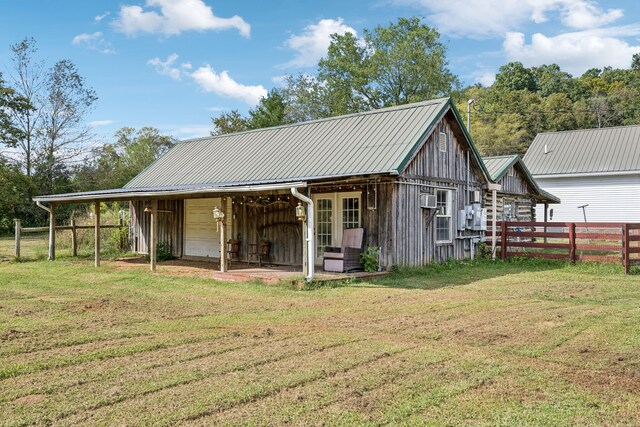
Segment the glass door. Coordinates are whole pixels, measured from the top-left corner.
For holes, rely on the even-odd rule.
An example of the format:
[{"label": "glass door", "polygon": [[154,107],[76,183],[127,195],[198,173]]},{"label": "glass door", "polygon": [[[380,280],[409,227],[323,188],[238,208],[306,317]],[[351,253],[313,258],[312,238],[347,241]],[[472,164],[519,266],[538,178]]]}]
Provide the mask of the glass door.
[{"label": "glass door", "polygon": [[316,262],[322,262],[323,253],[326,246],[333,246],[333,239],[334,235],[333,230],[333,218],[334,200],[332,196],[319,196],[318,198],[314,197],[316,209],[316,222],[315,226],[316,232]]}]

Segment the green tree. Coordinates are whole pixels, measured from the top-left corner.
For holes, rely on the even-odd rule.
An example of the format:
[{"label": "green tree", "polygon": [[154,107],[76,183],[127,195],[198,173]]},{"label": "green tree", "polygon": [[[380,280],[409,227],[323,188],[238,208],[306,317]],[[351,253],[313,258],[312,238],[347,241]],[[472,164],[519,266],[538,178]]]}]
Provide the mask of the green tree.
[{"label": "green tree", "polygon": [[257,129],[271,127],[286,124],[290,122],[285,114],[286,106],[284,98],[280,90],[276,89],[272,89],[266,97],[261,98],[257,106],[249,111],[249,117],[250,115],[248,126],[251,129]]},{"label": "green tree", "polygon": [[238,110],[233,110],[230,112],[224,112],[217,116],[211,118],[214,128],[210,133],[213,136],[244,131],[249,129],[249,125],[248,120],[241,115]]},{"label": "green tree", "polygon": [[[10,164],[0,157],[0,235],[11,232],[13,225],[13,220],[17,218],[25,220],[30,217],[34,209],[33,205],[29,201],[27,196],[32,186],[31,181],[22,172],[17,164]],[[28,223],[33,224],[32,220]]]},{"label": "green tree", "polygon": [[511,62],[500,67],[494,83],[492,87],[495,91],[502,92],[520,91],[524,90],[532,92],[536,92],[537,88],[534,73],[529,69],[524,67],[522,63],[518,62]]},{"label": "green tree", "polygon": [[97,96],[94,90],[86,86],[85,80],[79,73],[76,66],[70,60],[61,60],[54,65],[47,75],[46,96],[44,100],[39,134],[40,142],[38,149],[37,167],[39,190],[52,195],[59,186],[55,180],[66,181],[67,162],[83,153],[84,146],[92,137],[90,129],[84,122],[84,118],[97,100]]},{"label": "green tree", "polygon": [[[30,110],[30,106],[26,99],[16,94],[15,90],[7,86],[0,72],[0,144],[9,147],[15,147],[24,136],[23,130],[14,124],[13,115],[26,110]],[[0,157],[2,156],[0,151]]]},{"label": "green tree", "polygon": [[285,79],[285,84],[282,90],[285,104],[285,114],[289,121],[293,123],[329,117],[332,114],[329,108],[328,93],[326,86],[321,83],[316,77],[305,74],[300,74],[296,77],[288,75]]},{"label": "green tree", "polygon": [[152,163],[168,151],[176,142],[171,136],[161,135],[158,129],[151,127],[143,127],[137,131],[133,128],[125,127],[118,130],[115,134],[117,141],[111,144],[107,144],[94,150],[91,157],[87,159],[76,171],[76,187],[82,191],[117,188],[122,187]]},{"label": "green tree", "polygon": [[436,30],[420,23],[419,18],[402,18],[386,27],[377,26],[373,31],[365,30],[362,40],[358,40],[352,33],[334,34],[329,47],[327,57],[320,60],[318,67],[319,80],[326,82],[331,113],[334,115],[420,101],[449,94],[457,84],[457,78],[449,71],[446,56],[446,48],[440,41],[440,35]]}]

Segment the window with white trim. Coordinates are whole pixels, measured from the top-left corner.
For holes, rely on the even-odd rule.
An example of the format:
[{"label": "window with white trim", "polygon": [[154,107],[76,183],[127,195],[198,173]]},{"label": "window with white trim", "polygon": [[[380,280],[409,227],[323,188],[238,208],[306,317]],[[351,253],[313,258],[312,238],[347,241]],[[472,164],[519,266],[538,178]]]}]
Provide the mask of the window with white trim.
[{"label": "window with white trim", "polygon": [[436,243],[450,243],[452,240],[452,197],[453,193],[452,190],[442,189],[436,189],[437,206],[436,219]]},{"label": "window with white trim", "polygon": [[344,229],[357,228],[361,227],[362,217],[361,213],[362,201],[362,193],[358,191],[353,192],[319,193],[312,196],[316,207],[315,218],[316,224],[315,228],[316,240],[316,261],[320,263],[326,246],[340,247],[342,240],[342,233]]}]

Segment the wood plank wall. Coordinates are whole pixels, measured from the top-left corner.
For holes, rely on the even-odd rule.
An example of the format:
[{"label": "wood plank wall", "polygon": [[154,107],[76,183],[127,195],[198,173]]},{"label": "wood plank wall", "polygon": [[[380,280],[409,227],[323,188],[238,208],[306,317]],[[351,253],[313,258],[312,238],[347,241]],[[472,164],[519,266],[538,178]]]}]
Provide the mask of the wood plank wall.
[{"label": "wood plank wall", "polygon": [[[535,212],[536,200],[531,196],[533,190],[518,166],[516,164],[515,168],[515,172],[512,177],[507,174],[500,179],[498,183],[502,186],[501,190],[497,192],[497,211],[498,221],[503,221],[504,203],[505,199],[515,200],[517,221],[535,221]],[[484,191],[484,202],[488,209],[488,220],[493,221],[492,202],[492,191]]]},{"label": "wood plank wall", "polygon": [[[468,147],[458,142],[462,134],[455,119],[449,114],[442,119],[424,145],[417,153],[401,175],[401,179],[404,183],[396,184],[391,199],[395,212],[391,217],[393,221],[392,239],[384,248],[384,260],[387,267],[395,264],[409,266],[424,265],[434,261],[441,262],[451,258],[462,259],[470,256],[470,240],[458,237],[480,237],[482,233],[468,230],[461,232],[457,232],[457,211],[464,208],[467,196],[466,191],[467,167],[466,159]],[[435,194],[434,186],[453,190],[452,235],[454,240],[450,243],[436,244],[435,218],[431,210],[420,208],[420,194]],[[479,166],[470,155],[471,163],[469,185],[469,191],[480,190],[485,182]],[[440,152],[438,141],[441,128],[447,135],[447,152]]]},{"label": "wood plank wall", "polygon": [[241,197],[234,198],[232,210],[235,217],[233,227],[233,238],[241,241],[240,256],[241,260],[247,260],[248,244],[253,243],[259,244],[262,240],[270,241],[271,245],[268,259],[268,263],[287,265],[301,265],[303,252],[302,243],[302,223],[295,217],[295,206],[297,205],[292,196],[281,196],[283,200],[263,207],[244,203]]},{"label": "wood plank wall", "polygon": [[[168,242],[171,246],[173,255],[180,258],[183,254],[183,240],[184,204],[183,200],[158,200],[158,242]],[[150,241],[150,218],[149,214],[144,212],[145,201],[137,201],[130,202],[130,227],[132,250],[135,253],[146,254],[149,252],[148,242]]]}]

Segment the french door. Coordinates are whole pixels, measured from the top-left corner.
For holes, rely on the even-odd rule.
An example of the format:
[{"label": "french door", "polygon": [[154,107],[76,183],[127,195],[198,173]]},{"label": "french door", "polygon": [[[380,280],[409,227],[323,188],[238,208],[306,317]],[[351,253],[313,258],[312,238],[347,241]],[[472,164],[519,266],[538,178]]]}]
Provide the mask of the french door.
[{"label": "french door", "polygon": [[357,228],[361,226],[361,192],[341,192],[337,193],[329,193],[315,194],[312,196],[315,208],[315,238],[316,246],[315,251],[316,263],[321,264],[325,246],[329,246],[340,247],[342,242],[342,230],[350,228]]}]

